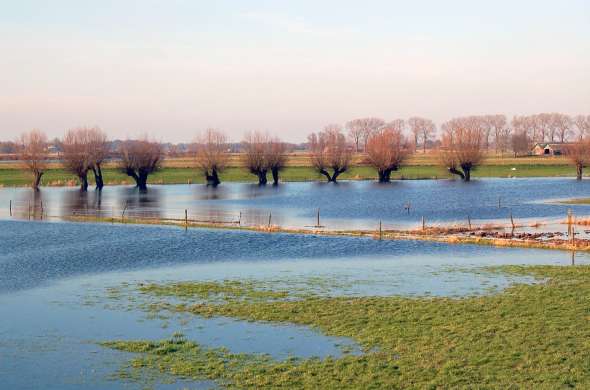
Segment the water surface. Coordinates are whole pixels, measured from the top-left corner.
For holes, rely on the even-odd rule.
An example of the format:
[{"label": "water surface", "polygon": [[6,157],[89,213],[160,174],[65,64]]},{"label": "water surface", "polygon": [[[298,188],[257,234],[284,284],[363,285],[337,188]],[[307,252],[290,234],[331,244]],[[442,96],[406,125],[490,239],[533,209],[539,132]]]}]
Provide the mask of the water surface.
[{"label": "water surface", "polygon": [[429,224],[456,222],[465,222],[468,216],[473,220],[499,220],[507,223],[510,214],[518,220],[522,219],[540,221],[564,218],[569,208],[577,215],[590,214],[590,205],[566,205],[550,202],[559,199],[588,197],[590,193],[590,180],[579,181],[568,178],[532,178],[528,179],[478,179],[468,183],[457,180],[405,180],[384,184],[367,181],[351,181],[334,184],[315,182],[285,183],[277,187],[242,183],[222,183],[217,189],[200,185],[154,185],[144,194],[129,186],[106,187],[101,193],[92,191],[83,195],[75,188],[44,188],[38,192],[22,188],[0,188],[0,216],[8,217],[8,204],[13,201],[14,215],[28,219],[29,207],[38,212],[32,216],[39,218],[41,206],[48,216],[83,214],[102,216],[120,215],[162,218],[183,218],[186,209],[190,219],[254,225],[268,224],[270,215],[272,224],[288,227],[302,227],[316,225],[318,210],[320,214],[320,224],[333,229],[375,228],[380,220],[391,227],[417,226],[423,216]]},{"label": "water surface", "polygon": [[[226,318],[174,317],[152,318],[138,308],[110,296],[110,288],[128,285],[131,292],[138,283],[200,280],[207,281],[239,280],[256,281],[281,288],[297,290],[309,286],[309,279],[326,281],[312,292],[331,296],[400,295],[458,296],[489,293],[509,286],[516,279],[503,275],[479,272],[481,266],[505,264],[570,264],[569,253],[558,251],[513,249],[407,241],[381,241],[368,238],[334,237],[197,229],[186,230],[175,227],[81,223],[10,221],[0,221],[0,375],[4,387],[13,389],[122,388],[141,388],[146,384],[108,380],[131,355],[98,347],[96,341],[119,339],[162,339],[179,330],[190,339],[210,347],[228,347],[232,352],[265,353],[278,360],[290,357],[341,356],[343,346],[354,353],[361,352],[351,339],[331,337],[304,326],[239,321]],[[156,388],[208,387],[212,383],[183,383],[172,385],[156,383]],[[588,255],[582,254],[575,259],[579,263],[588,263]]]}]

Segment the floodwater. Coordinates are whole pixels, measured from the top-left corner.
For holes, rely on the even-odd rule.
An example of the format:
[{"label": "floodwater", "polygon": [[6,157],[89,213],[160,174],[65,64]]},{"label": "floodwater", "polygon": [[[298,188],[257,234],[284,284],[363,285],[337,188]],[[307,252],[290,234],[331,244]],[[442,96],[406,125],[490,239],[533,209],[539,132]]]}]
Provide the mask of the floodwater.
[{"label": "floodwater", "polygon": [[428,224],[464,222],[469,218],[475,222],[491,221],[509,223],[510,214],[517,222],[524,221],[553,222],[564,219],[569,208],[578,216],[590,214],[590,205],[560,205],[555,200],[590,196],[590,180],[577,181],[570,178],[533,178],[529,179],[478,179],[468,183],[457,180],[396,181],[386,184],[364,181],[352,181],[335,184],[316,182],[284,183],[277,187],[242,183],[222,183],[217,189],[199,185],[151,185],[147,193],[138,193],[136,189],[128,186],[107,187],[100,193],[92,191],[82,195],[76,188],[44,188],[37,192],[22,188],[0,188],[0,218],[9,218],[11,201],[13,218],[40,218],[42,208],[45,216],[54,217],[76,214],[103,216],[134,216],[160,218],[184,218],[186,209],[189,219],[251,225],[271,224],[286,227],[307,227],[317,225],[319,210],[320,224],[329,229],[374,229],[381,221],[389,228],[410,227],[420,225],[423,216]]},{"label": "floodwater", "polygon": [[[554,200],[589,196],[590,182],[567,179],[488,179],[465,183],[450,180],[428,181],[399,181],[384,185],[371,182],[313,183],[287,183],[278,187],[233,183],[214,188],[196,185],[151,186],[146,194],[129,187],[107,187],[100,193],[92,191],[82,195],[76,188],[44,188],[37,193],[25,188],[0,189],[0,375],[3,387],[15,389],[51,388],[140,388],[146,383],[132,383],[109,379],[131,355],[98,347],[97,341],[117,339],[163,339],[180,330],[189,339],[210,347],[226,347],[233,352],[264,353],[276,358],[341,356],[344,348],[352,353],[362,353],[351,339],[331,337],[304,326],[239,321],[227,318],[152,318],[139,308],[113,305],[108,290],[129,283],[131,295],[137,283],[188,280],[218,281],[229,280],[255,281],[280,289],[304,290],[324,295],[369,296],[381,295],[430,296],[461,296],[499,291],[516,281],[528,282],[532,280],[478,271],[479,266],[507,264],[571,264],[570,254],[557,251],[500,248],[407,241],[381,241],[363,238],[279,234],[153,226],[38,222],[41,217],[58,222],[62,216],[81,214],[103,217],[118,215],[160,218],[183,218],[186,209],[190,219],[257,225],[269,223],[286,227],[305,227],[319,224],[331,229],[373,229],[381,219],[387,227],[410,227],[419,224],[423,216],[429,223],[452,223],[469,217],[474,221],[503,221],[511,214],[517,220],[549,221],[554,224],[571,208],[577,216],[587,214],[589,207],[561,205]],[[150,384],[158,388],[211,387],[213,382],[170,384],[159,382]],[[589,256],[578,253],[576,263],[589,263]],[[322,280],[319,286],[309,281]]]},{"label": "floodwater", "polygon": [[[224,318],[151,318],[139,308],[126,306],[124,301],[111,299],[109,289],[128,284],[132,294],[137,283],[188,280],[239,280],[256,281],[281,288],[296,289],[310,287],[311,291],[326,295],[400,295],[463,296],[501,290],[516,280],[507,276],[477,271],[481,266],[505,264],[570,264],[571,258],[568,253],[557,251],[514,249],[465,245],[457,246],[427,242],[374,240],[369,238],[329,237],[306,235],[270,234],[241,231],[194,229],[185,230],[174,227],[81,223],[60,223],[4,220],[0,225],[0,387],[13,389],[142,388],[147,384],[112,379],[112,375],[132,355],[99,347],[96,342],[115,339],[163,339],[180,330],[189,339],[210,347],[225,347],[233,352],[264,353],[276,358],[341,356],[344,346],[352,353],[362,353],[351,339],[328,336],[305,326],[240,321]],[[149,384],[157,388],[208,388],[216,384],[208,382],[172,384],[158,382]],[[589,263],[590,258],[583,253],[576,258],[577,263]],[[319,288],[310,283],[311,278],[325,280]]]}]

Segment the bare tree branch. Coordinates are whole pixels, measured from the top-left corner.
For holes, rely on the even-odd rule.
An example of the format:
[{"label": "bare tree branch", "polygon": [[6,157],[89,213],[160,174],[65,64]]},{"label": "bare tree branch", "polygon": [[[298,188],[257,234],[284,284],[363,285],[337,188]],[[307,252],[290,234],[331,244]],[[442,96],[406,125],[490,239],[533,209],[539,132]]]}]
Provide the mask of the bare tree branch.
[{"label": "bare tree branch", "polygon": [[327,126],[320,132],[311,134],[308,138],[310,149],[310,154],[312,165],[318,172],[326,177],[329,182],[336,182],[339,175],[348,170],[352,157],[352,153],[347,143],[341,128],[339,125],[332,124]]},{"label": "bare tree branch", "polygon": [[207,129],[203,134],[198,137],[197,141],[195,157],[197,165],[201,170],[205,176],[207,184],[214,187],[221,183],[219,175],[225,168],[229,158],[227,138],[223,132],[215,129]]},{"label": "bare tree branch", "polygon": [[470,116],[472,117],[455,118],[447,122],[443,126],[444,131],[443,138],[443,146],[440,154],[441,162],[451,173],[459,176],[465,181],[470,181],[471,175],[471,171],[476,168],[483,158],[484,129],[481,125],[482,121],[481,117]]},{"label": "bare tree branch", "polygon": [[372,166],[378,170],[379,182],[390,182],[391,173],[398,170],[400,166],[410,153],[406,140],[397,122],[391,126],[387,126],[375,134],[370,137],[367,146],[367,159]]},{"label": "bare tree branch", "polygon": [[80,185],[80,190],[84,192],[88,190],[88,172],[90,168],[91,162],[90,163],[91,153],[89,135],[88,129],[84,128],[79,128],[75,129],[67,130],[62,142],[62,157],[64,166],[66,170],[74,174],[79,179]]},{"label": "bare tree branch", "polygon": [[33,177],[32,186],[35,190],[39,189],[41,179],[47,166],[48,153],[47,150],[47,138],[45,134],[39,130],[35,129],[23,134],[17,142],[18,148],[18,157],[25,165]]},{"label": "bare tree branch", "polygon": [[149,174],[155,172],[160,169],[160,165],[163,159],[163,151],[161,143],[148,141],[147,137],[140,140],[128,140],[122,143],[120,151],[121,155],[121,168],[126,174],[134,179],[138,188],[142,191],[147,191],[147,181]]}]

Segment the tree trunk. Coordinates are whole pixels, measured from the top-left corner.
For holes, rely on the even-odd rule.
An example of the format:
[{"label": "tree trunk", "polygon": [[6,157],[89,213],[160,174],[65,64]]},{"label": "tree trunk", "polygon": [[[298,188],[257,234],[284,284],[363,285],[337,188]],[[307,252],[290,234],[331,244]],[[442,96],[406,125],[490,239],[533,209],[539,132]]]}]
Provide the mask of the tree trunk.
[{"label": "tree trunk", "polygon": [[133,169],[129,168],[128,167],[125,171],[125,172],[129,177],[133,178],[136,183],[136,186],[139,186],[139,178],[135,171]]},{"label": "tree trunk", "polygon": [[453,174],[458,175],[461,179],[465,180],[465,176],[463,172],[460,171],[453,167],[449,167],[451,168],[448,168],[449,172]]},{"label": "tree trunk", "polygon": [[278,167],[274,167],[270,169],[272,170],[271,171],[273,179],[273,185],[276,186],[279,184],[279,169]]},{"label": "tree trunk", "polygon": [[87,173],[82,173],[84,174],[79,175],[80,187],[80,191],[83,192],[87,192],[88,188],[88,182]]},{"label": "tree trunk", "polygon": [[104,187],[104,183],[101,169],[100,164],[95,164],[97,165],[92,167],[96,185],[96,189],[100,191]]},{"label": "tree trunk", "polygon": [[135,170],[129,168],[125,170],[126,174],[134,179],[136,183],[136,187],[141,191],[147,191],[147,180],[149,173],[140,171],[141,172],[135,172]]},{"label": "tree trunk", "polygon": [[208,172],[205,173],[207,184],[207,186],[210,186],[215,187],[221,183],[216,169],[212,169],[211,174]]},{"label": "tree trunk", "polygon": [[319,173],[325,176],[326,177],[328,182],[329,182],[335,181],[332,177],[329,172],[322,168],[320,170],[319,168]]},{"label": "tree trunk", "polygon": [[333,173],[332,175],[331,182],[337,183],[337,178],[340,174],[345,172],[347,170],[345,169],[341,169],[335,168]]},{"label": "tree trunk", "polygon": [[266,185],[267,183],[267,170],[261,170],[256,173],[256,174],[258,178],[259,185],[262,186]]},{"label": "tree trunk", "polygon": [[466,182],[469,182],[470,180],[470,176],[471,168],[467,168],[465,167],[463,169],[462,167],[464,174],[464,178],[462,179]]},{"label": "tree trunk", "polygon": [[148,173],[146,172],[140,172],[138,176],[137,182],[137,186],[140,191],[143,192],[147,191],[147,185]]},{"label": "tree trunk", "polygon": [[378,169],[379,182],[382,183],[386,183],[390,182],[391,169],[380,169],[379,171]]},{"label": "tree trunk", "polygon": [[583,172],[583,165],[581,164],[577,164],[576,169],[577,173],[577,177],[576,175],[577,180],[582,180]]},{"label": "tree trunk", "polygon": [[34,177],[34,181],[33,179],[32,188],[35,190],[39,190],[40,183],[44,172],[40,171],[35,171],[34,173],[33,171]]}]

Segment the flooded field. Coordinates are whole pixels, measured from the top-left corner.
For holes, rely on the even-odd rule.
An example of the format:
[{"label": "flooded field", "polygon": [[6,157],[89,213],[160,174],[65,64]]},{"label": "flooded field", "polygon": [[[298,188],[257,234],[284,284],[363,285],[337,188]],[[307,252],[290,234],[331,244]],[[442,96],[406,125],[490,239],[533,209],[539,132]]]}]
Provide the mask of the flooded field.
[{"label": "flooded field", "polygon": [[[291,358],[332,357],[364,353],[351,338],[328,336],[311,327],[291,324],[239,320],[221,316],[205,317],[189,314],[163,315],[146,311],[142,303],[147,297],[136,288],[147,283],[165,283],[185,281],[252,283],[295,293],[303,291],[320,296],[471,296],[500,291],[515,282],[531,283],[531,278],[484,271],[481,267],[505,264],[535,264],[568,265],[571,260],[568,253],[556,251],[505,249],[467,245],[461,246],[409,241],[381,241],[363,238],[325,237],[197,229],[185,230],[169,227],[13,221],[1,221],[0,226],[0,319],[0,373],[4,385],[15,389],[38,388],[141,388],[148,386],[159,388],[207,388],[216,386],[212,381],[167,382],[165,377],[143,378],[138,381],[117,375],[119,367],[132,355],[102,347],[96,343],[108,340],[160,340],[180,331],[187,339],[212,348],[226,348],[233,353],[261,354],[277,361]],[[590,257],[580,253],[575,261],[580,264],[589,263]]]},{"label": "flooded field", "polygon": [[22,188],[0,188],[0,217],[40,218],[41,214],[48,218],[76,215],[103,217],[117,216],[184,219],[186,210],[189,220],[221,222],[231,225],[263,225],[269,222],[276,226],[301,228],[317,225],[319,212],[320,224],[327,229],[373,229],[382,221],[387,227],[396,228],[417,227],[424,217],[427,224],[466,223],[467,217],[476,223],[499,222],[509,224],[510,214],[518,221],[529,223],[552,223],[564,219],[569,208],[577,215],[590,215],[590,208],[586,205],[566,205],[555,202],[560,199],[581,198],[590,195],[590,182],[573,180],[568,178],[544,178],[540,179],[479,179],[470,183],[453,180],[397,181],[387,184],[357,181],[332,184],[309,182],[281,184],[277,187],[240,183],[224,183],[216,189],[200,185],[182,185],[150,186],[147,193],[138,193],[135,188],[125,186],[107,187],[100,193],[92,191],[82,195],[76,188],[44,188],[38,192]]},{"label": "flooded field", "polygon": [[[133,378],[119,371],[134,354],[105,347],[100,343],[111,340],[158,340],[180,337],[216,352],[260,356],[274,363],[295,359],[336,359],[368,353],[366,346],[359,345],[352,337],[329,335],[312,326],[281,321],[255,321],[217,314],[210,316],[169,309],[174,305],[195,304],[195,297],[150,295],[141,289],[147,286],[163,286],[189,283],[190,289],[206,286],[222,292],[215,299],[228,299],[222,294],[237,293],[231,302],[259,296],[290,300],[347,297],[474,297],[497,293],[517,283],[539,283],[533,277],[493,271],[484,267],[507,265],[552,265],[589,264],[589,254],[529,249],[513,249],[471,245],[453,245],[424,241],[375,239],[208,229],[182,229],[172,226],[160,226],[64,222],[64,217],[83,215],[101,217],[123,214],[130,217],[179,218],[187,217],[207,221],[223,221],[229,226],[266,224],[271,216],[273,225],[305,228],[318,224],[318,208],[322,225],[327,229],[372,229],[380,219],[388,226],[416,227],[424,216],[430,223],[453,224],[468,217],[476,223],[501,221],[511,214],[521,222],[540,221],[555,230],[566,229],[560,222],[569,208],[578,215],[586,214],[587,206],[562,205],[555,200],[582,197],[590,192],[590,184],[567,179],[489,180],[466,184],[458,181],[400,181],[386,185],[367,182],[344,182],[335,186],[317,183],[294,183],[265,188],[247,184],[225,184],[216,189],[195,185],[151,186],[146,194],[129,187],[110,187],[101,192],[82,194],[73,188],[44,188],[37,193],[27,189],[0,189],[0,319],[0,374],[6,386],[17,389],[40,388],[162,388],[215,388],[220,382],[154,375]],[[519,228],[523,232],[539,229],[526,225]],[[204,295],[203,304],[216,304]]]}]

